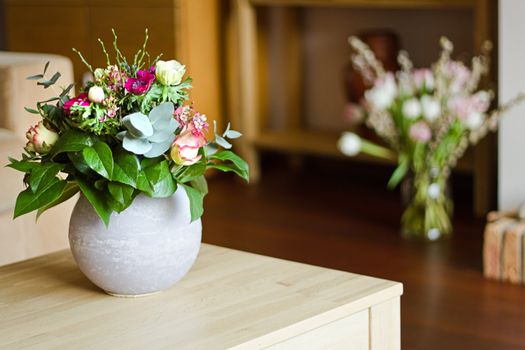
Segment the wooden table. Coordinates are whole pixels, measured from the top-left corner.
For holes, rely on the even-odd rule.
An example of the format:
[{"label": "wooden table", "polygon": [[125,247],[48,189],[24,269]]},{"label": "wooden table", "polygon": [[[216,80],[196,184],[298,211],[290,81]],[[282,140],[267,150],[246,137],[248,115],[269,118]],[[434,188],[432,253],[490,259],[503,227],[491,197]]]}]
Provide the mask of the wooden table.
[{"label": "wooden table", "polygon": [[68,250],[0,268],[0,349],[223,349],[227,348],[244,349],[400,349],[400,298],[403,286],[399,283],[242,252],[210,245],[203,244],[199,258],[189,274],[173,288],[154,296],[132,299],[117,298],[106,295],[87,280],[76,267]]}]

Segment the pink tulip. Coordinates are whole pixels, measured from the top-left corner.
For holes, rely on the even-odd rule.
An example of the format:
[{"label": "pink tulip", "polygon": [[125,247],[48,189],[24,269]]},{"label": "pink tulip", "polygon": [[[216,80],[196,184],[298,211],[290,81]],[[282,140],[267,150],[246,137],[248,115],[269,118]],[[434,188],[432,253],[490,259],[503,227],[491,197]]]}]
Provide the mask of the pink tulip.
[{"label": "pink tulip", "polygon": [[424,143],[428,142],[431,138],[432,136],[432,132],[430,128],[426,122],[422,121],[415,123],[410,127],[409,132],[409,137],[414,141],[420,143]]}]

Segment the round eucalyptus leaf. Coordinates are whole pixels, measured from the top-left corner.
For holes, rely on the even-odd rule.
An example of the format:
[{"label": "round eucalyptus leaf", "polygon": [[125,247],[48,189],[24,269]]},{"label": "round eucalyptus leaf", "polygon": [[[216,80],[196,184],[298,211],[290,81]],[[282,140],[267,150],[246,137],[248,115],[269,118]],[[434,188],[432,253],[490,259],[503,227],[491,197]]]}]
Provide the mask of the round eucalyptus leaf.
[{"label": "round eucalyptus leaf", "polygon": [[122,119],[123,124],[131,135],[138,138],[148,137],[153,135],[153,128],[150,121],[147,116],[141,113],[137,112],[126,116]]},{"label": "round eucalyptus leaf", "polygon": [[152,147],[151,143],[145,139],[141,139],[137,138],[129,137],[129,135],[126,135],[123,140],[123,148],[135,154],[144,154],[150,151]]}]

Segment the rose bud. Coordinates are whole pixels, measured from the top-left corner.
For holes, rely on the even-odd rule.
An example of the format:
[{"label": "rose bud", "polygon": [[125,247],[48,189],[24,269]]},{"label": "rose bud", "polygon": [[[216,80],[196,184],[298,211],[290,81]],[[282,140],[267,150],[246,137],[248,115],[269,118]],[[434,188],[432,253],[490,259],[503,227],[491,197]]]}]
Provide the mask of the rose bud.
[{"label": "rose bud", "polygon": [[192,124],[187,125],[189,126],[184,127],[182,131],[175,139],[172,145],[171,151],[170,153],[171,157],[176,164],[186,166],[194,164],[200,160],[202,156],[198,154],[200,148],[204,146],[207,142],[203,132],[194,128]]},{"label": "rose bud", "polygon": [[88,92],[88,99],[92,102],[97,103],[101,103],[105,98],[104,90],[100,87],[95,85],[90,88]]},{"label": "rose bud", "polygon": [[58,139],[59,135],[54,131],[49,129],[44,126],[43,121],[40,121],[38,124],[32,127],[27,131],[26,136],[28,140],[26,145],[25,150],[30,153],[34,153],[45,154],[49,152],[52,147]]}]

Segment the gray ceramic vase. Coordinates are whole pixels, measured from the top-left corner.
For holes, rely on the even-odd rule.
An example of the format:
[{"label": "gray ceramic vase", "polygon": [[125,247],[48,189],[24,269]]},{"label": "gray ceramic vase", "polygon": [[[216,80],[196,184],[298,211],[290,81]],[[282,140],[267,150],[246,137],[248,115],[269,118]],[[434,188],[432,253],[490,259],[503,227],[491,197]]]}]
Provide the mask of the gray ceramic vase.
[{"label": "gray ceramic vase", "polygon": [[74,208],[70,222],[69,233],[70,246],[74,257],[81,271],[96,285],[111,295],[130,297],[141,296],[158,292],[171,287],[188,273],[196,258],[200,249],[202,225],[200,220],[190,223],[189,199],[182,185],[171,198],[154,199],[141,194],[137,196],[131,206],[119,214],[112,214],[109,227],[107,229],[85,197],[81,196]]}]

